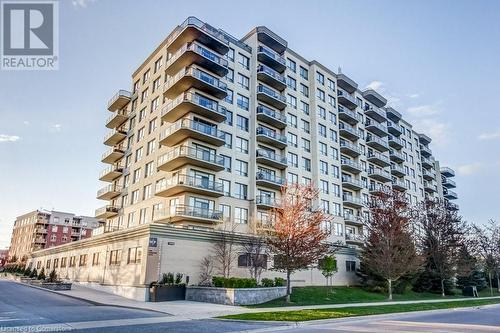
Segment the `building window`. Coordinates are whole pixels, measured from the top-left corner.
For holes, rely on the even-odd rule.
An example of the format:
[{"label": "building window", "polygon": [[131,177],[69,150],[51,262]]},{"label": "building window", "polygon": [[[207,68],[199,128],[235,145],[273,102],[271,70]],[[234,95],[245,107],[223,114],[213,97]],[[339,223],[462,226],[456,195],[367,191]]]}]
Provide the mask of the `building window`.
[{"label": "building window", "polygon": [[233,98],[234,94],[232,90],[228,89],[227,90],[227,95],[224,100],[228,103],[231,104],[233,103]]},{"label": "building window", "polygon": [[296,71],[296,62],[292,60],[289,58],[287,58],[287,66],[291,71],[295,73]]},{"label": "building window", "polygon": [[317,82],[322,85],[324,85],[324,79],[325,79],[323,74],[319,72],[316,72],[316,74]]},{"label": "building window", "polygon": [[249,99],[243,95],[237,94],[237,106],[242,109],[248,111],[249,109]]},{"label": "building window", "polygon": [[79,261],[79,266],[82,267],[87,265],[87,254],[82,254],[81,256],[80,254]]},{"label": "building window", "polygon": [[304,68],[305,67],[300,66],[300,75],[303,79],[308,80],[308,69]]},{"label": "building window", "polygon": [[240,53],[239,54],[239,64],[243,66],[244,68],[249,69],[249,58],[244,55]]},{"label": "building window", "polygon": [[68,258],[64,257],[62,258],[61,259],[61,266],[59,267],[64,268],[65,268],[67,263],[67,259]]},{"label": "building window", "polygon": [[49,269],[50,269],[51,265],[51,261],[49,258],[46,262],[46,267],[44,268]]},{"label": "building window", "polygon": [[235,50],[231,48],[229,48],[229,50],[226,55],[227,59],[230,61],[234,62],[235,52]]},{"label": "building window", "polygon": [[251,266],[256,267],[260,267],[264,269],[267,269],[267,255],[263,254],[257,255],[258,254],[245,253],[247,254],[242,254],[238,256],[238,267],[249,267]]},{"label": "building window", "polygon": [[238,160],[236,160],[235,167],[236,173],[243,176],[248,176],[248,163],[244,161]]},{"label": "building window", "polygon": [[244,208],[236,207],[235,208],[235,220],[234,218],[235,223],[243,224],[247,224],[248,222],[248,210]]},{"label": "building window", "polygon": [[349,272],[355,272],[356,270],[356,262],[354,261],[346,261],[346,271]]},{"label": "building window", "polygon": [[111,250],[110,253],[109,265],[120,265],[121,262],[122,250]]},{"label": "building window", "polygon": [[246,200],[247,198],[247,185],[238,183],[235,183],[235,187],[234,196],[239,199],[243,199]]},{"label": "building window", "polygon": [[286,78],[288,88],[295,90],[296,90],[296,80],[293,78],[289,76],[287,76],[287,80]]},{"label": "building window", "polygon": [[93,253],[92,264],[92,266],[96,266],[99,265],[99,255],[101,255],[97,252],[95,253]]},{"label": "building window", "polygon": [[249,90],[249,79],[248,77],[243,75],[240,73],[238,73],[238,84],[243,88],[247,90]]},{"label": "building window", "polygon": [[242,130],[248,132],[249,130],[249,122],[248,118],[238,115],[237,116],[237,128],[241,129]]},{"label": "building window", "polygon": [[248,154],[249,145],[249,141],[245,139],[238,137],[236,137],[236,150],[237,150],[243,153]]},{"label": "building window", "polygon": [[69,262],[69,267],[75,267],[76,265],[76,256],[71,256]]},{"label": "building window", "polygon": [[228,73],[226,75],[226,80],[228,80],[230,82],[234,82],[234,70],[229,68],[228,69]]},{"label": "building window", "polygon": [[129,248],[128,251],[128,255],[127,264],[136,264],[141,263],[142,255],[142,248],[140,247],[136,247],[132,248]]}]

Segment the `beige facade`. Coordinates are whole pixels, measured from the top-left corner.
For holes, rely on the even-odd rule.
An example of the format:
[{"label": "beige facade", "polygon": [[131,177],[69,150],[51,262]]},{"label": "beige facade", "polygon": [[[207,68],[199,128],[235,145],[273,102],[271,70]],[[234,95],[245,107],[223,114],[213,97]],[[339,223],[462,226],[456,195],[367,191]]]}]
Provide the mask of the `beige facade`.
[{"label": "beige facade", "polygon": [[[341,72],[337,73],[316,61],[309,61],[290,48],[287,41],[265,27],[257,27],[240,40],[191,16],[167,37],[132,75],[132,91],[120,90],[108,103],[109,117],[105,124],[111,131],[103,140],[108,147],[101,160],[109,165],[99,176],[106,184],[96,195],[108,204],[96,211],[96,217],[106,220],[106,227],[95,233],[103,241],[133,230],[150,230],[161,225],[186,234],[212,233],[227,223],[236,223],[238,233],[247,234],[268,226],[270,209],[280,201],[280,186],[286,182],[314,183],[322,190],[317,205],[333,216],[333,222],[323,226],[330,232],[330,240],[344,245],[337,259],[341,270],[336,279],[338,284],[356,283],[354,273],[345,271],[357,265],[355,250],[360,244],[369,196],[387,186],[405,192],[412,203],[422,202],[425,197],[440,197],[438,177],[439,168],[428,148],[429,140],[424,134],[417,133],[399,112],[388,106],[386,98],[371,89],[361,90],[356,82]],[[162,247],[160,260],[147,257],[147,267],[155,265],[159,273],[141,275],[139,284],[146,284],[154,280],[160,272],[173,271],[187,274],[196,282],[199,261],[210,248],[210,236],[195,239],[172,240],[176,245]],[[321,284],[322,278],[318,271],[305,271],[293,278],[299,283]],[[46,260],[46,255],[37,253],[33,260]],[[85,279],[85,273],[78,273],[72,279]],[[244,276],[245,268],[237,268],[235,272]],[[161,244],[168,243],[168,237],[161,236]],[[106,285],[116,282],[103,280]]]}]

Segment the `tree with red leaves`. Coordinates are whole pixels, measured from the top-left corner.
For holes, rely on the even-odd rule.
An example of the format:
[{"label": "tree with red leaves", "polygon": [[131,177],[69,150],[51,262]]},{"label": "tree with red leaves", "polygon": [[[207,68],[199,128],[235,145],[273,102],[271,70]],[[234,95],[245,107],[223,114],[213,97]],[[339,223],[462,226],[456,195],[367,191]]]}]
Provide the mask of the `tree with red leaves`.
[{"label": "tree with red leaves", "polygon": [[319,190],[311,185],[289,184],[282,187],[281,194],[281,204],[273,210],[273,226],[272,230],[268,235],[267,243],[271,251],[274,255],[274,269],[285,272],[287,277],[287,295],[286,300],[290,303],[291,286],[290,279],[293,272],[300,270],[307,269],[310,265],[315,264],[328,253],[332,249],[332,245],[326,242],[329,232],[322,227],[331,219],[322,209],[312,207],[314,202],[318,199]]},{"label": "tree with red leaves", "polygon": [[384,279],[387,283],[389,300],[392,300],[392,284],[402,277],[410,274],[416,272],[421,265],[421,261],[419,255],[417,254],[415,242],[412,234],[415,224],[415,216],[414,211],[408,202],[404,193],[388,189],[380,193],[373,195],[369,203],[370,213],[370,218],[365,222],[366,232],[366,240],[361,253],[361,263],[366,270]]}]

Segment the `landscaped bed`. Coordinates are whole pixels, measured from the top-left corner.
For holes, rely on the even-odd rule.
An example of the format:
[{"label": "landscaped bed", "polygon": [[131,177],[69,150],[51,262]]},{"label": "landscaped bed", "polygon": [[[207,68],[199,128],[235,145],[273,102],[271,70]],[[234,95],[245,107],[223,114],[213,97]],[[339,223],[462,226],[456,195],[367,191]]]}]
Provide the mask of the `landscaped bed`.
[{"label": "landscaped bed", "polygon": [[462,301],[445,301],[437,303],[403,304],[391,304],[379,306],[366,306],[324,309],[315,309],[292,311],[264,312],[248,313],[219,317],[224,319],[272,321],[304,321],[350,317],[358,316],[409,312],[431,310],[460,308],[494,304],[500,304],[500,298],[497,299],[474,299]]}]

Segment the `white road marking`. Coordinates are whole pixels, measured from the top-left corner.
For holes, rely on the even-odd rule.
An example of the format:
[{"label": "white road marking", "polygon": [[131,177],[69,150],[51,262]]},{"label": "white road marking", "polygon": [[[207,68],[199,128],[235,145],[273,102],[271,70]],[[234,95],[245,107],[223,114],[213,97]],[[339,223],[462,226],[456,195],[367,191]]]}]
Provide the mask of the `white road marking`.
[{"label": "white road marking", "polygon": [[487,325],[467,324],[445,323],[420,322],[401,321],[381,321],[373,324],[382,325],[410,327],[431,328],[454,329],[471,330],[475,332],[500,332],[500,327],[491,326]]}]

